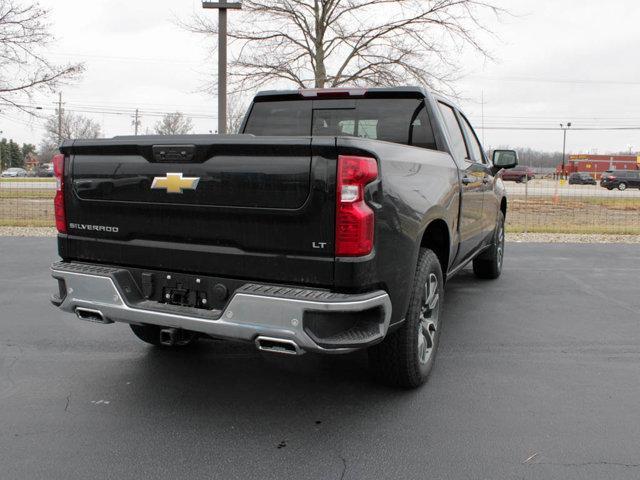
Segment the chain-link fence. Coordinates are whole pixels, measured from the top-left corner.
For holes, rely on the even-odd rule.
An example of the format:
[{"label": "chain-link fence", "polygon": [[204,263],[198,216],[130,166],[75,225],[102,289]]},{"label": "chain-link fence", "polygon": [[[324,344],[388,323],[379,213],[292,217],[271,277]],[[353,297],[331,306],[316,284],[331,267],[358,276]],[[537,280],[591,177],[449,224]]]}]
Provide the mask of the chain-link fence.
[{"label": "chain-link fence", "polygon": [[504,172],[509,204],[507,219],[507,229],[512,232],[557,233],[640,234],[640,171],[616,172],[598,174],[582,173],[578,172],[570,174],[567,178],[558,178],[556,174],[543,172],[532,169],[523,169],[510,172]]},{"label": "chain-link fence", "polygon": [[55,226],[53,201],[56,190],[56,184],[55,179],[49,178],[0,178],[0,226]]},{"label": "chain-link fence", "polygon": [[[567,180],[555,179],[553,174],[533,170],[520,177],[505,174],[509,205],[507,219],[507,228],[509,232],[640,234],[640,177],[635,184],[631,179],[614,178],[607,187],[601,186],[600,176],[574,175]],[[31,178],[9,179],[2,178],[0,182],[0,226],[54,226],[53,199],[55,192],[55,180],[50,178]]]}]

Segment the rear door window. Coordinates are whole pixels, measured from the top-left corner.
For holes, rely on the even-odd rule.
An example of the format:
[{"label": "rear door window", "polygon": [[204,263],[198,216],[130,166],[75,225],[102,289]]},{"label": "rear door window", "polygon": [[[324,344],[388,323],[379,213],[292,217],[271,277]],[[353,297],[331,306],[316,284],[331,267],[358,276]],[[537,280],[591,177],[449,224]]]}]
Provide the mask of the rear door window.
[{"label": "rear door window", "polygon": [[468,139],[470,143],[469,147],[473,155],[473,159],[477,162],[482,163],[486,163],[485,158],[482,152],[482,149],[475,133],[471,125],[465,117],[462,114],[461,116],[463,120],[462,124]]},{"label": "rear door window", "polygon": [[411,123],[409,143],[410,145],[433,150],[437,149],[433,131],[429,116],[427,112],[424,102],[418,113]]},{"label": "rear door window", "polygon": [[443,103],[439,102],[439,107],[444,119],[451,141],[451,146],[453,150],[453,155],[460,160],[464,159],[469,161],[470,159],[465,142],[464,137],[453,108]]}]

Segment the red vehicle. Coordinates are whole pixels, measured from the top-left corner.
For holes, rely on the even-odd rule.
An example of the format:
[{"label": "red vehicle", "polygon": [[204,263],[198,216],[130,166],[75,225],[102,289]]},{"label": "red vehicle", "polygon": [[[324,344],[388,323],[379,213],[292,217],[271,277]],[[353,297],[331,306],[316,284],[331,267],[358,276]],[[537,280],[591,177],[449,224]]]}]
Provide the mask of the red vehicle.
[{"label": "red vehicle", "polygon": [[[582,154],[570,155],[565,166],[564,176],[566,177],[572,173],[577,173],[581,172],[591,174],[595,179],[600,178],[606,171],[613,170],[636,170],[640,169],[640,156],[632,155],[604,155]],[[556,166],[556,174],[562,173],[562,165]]]},{"label": "red vehicle", "polygon": [[514,181],[518,183],[524,182],[526,180],[530,180],[535,178],[535,172],[533,168],[524,165],[520,165],[508,170],[504,170],[502,173],[502,179],[505,181]]}]

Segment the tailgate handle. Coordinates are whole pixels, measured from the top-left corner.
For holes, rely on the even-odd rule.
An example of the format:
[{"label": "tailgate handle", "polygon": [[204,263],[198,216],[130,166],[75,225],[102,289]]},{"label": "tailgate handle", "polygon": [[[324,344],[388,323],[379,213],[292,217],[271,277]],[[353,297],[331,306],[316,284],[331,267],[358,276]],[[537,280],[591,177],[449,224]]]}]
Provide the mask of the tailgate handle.
[{"label": "tailgate handle", "polygon": [[182,162],[187,163],[193,161],[195,154],[195,145],[153,145],[153,157],[155,162],[166,163],[180,163]]}]

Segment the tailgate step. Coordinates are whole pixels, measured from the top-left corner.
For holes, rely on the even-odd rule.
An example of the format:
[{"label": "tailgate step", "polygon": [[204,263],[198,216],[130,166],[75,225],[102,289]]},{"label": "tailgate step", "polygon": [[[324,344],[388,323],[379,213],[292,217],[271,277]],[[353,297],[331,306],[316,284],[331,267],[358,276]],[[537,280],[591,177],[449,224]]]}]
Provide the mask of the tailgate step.
[{"label": "tailgate step", "polygon": [[116,273],[122,269],[120,268],[112,267],[92,264],[61,262],[57,262],[52,264],[51,268],[54,270],[82,274],[104,276],[109,276]]}]

